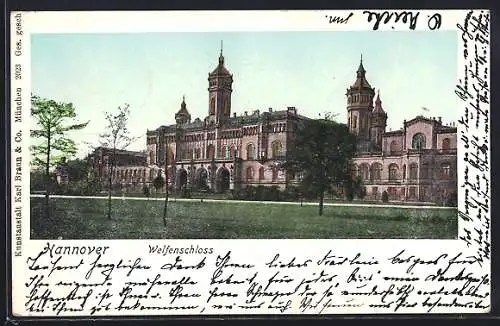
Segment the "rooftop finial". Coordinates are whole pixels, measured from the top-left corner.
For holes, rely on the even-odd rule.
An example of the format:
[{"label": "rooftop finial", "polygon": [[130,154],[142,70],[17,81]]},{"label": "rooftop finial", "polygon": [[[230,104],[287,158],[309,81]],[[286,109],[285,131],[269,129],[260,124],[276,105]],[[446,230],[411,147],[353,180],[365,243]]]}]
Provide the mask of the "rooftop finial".
[{"label": "rooftop finial", "polygon": [[224,64],[223,49],[223,40],[221,40],[220,56],[219,57],[219,64],[222,65]]},{"label": "rooftop finial", "polygon": [[363,66],[363,61],[362,54],[361,52],[360,62],[357,72],[357,74],[358,78],[363,77],[364,77],[365,72],[366,72]]},{"label": "rooftop finial", "polygon": [[185,95],[182,96],[182,101],[185,102]]}]

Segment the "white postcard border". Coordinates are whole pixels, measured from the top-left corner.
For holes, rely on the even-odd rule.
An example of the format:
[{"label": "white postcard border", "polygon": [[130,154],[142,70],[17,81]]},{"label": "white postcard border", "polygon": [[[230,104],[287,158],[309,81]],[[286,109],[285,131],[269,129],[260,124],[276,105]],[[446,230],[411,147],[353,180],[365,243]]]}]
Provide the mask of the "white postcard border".
[{"label": "white postcard border", "polygon": [[[271,11],[267,12],[24,12],[11,14],[11,115],[12,217],[12,293],[13,313],[17,316],[52,316],[55,312],[50,309],[29,312],[27,301],[33,286],[26,286],[36,272],[28,270],[28,265],[34,266],[28,257],[35,257],[47,246],[75,246],[108,248],[107,258],[117,257],[133,261],[142,256],[142,262],[157,266],[164,258],[163,264],[175,257],[161,254],[154,258],[149,252],[149,245],[177,247],[213,248],[213,254],[206,257],[206,271],[214,272],[217,254],[223,257],[230,250],[232,262],[258,265],[259,276],[268,281],[275,269],[263,265],[279,253],[283,263],[295,256],[297,264],[308,259],[317,263],[331,250],[338,256],[349,257],[350,262],[359,252],[365,262],[379,260],[378,267],[363,265],[356,280],[350,282],[346,280],[353,272],[353,264],[335,266],[335,273],[340,281],[333,285],[331,306],[336,302],[339,306],[323,307],[324,301],[315,309],[302,311],[301,300],[278,300],[254,309],[242,308],[225,297],[211,297],[221,308],[205,302],[214,287],[201,271],[193,271],[190,275],[199,280],[195,288],[203,289],[205,296],[189,298],[187,305],[199,305],[195,310],[142,310],[136,309],[108,310],[96,303],[98,298],[88,298],[95,307],[93,316],[111,316],[159,314],[281,314],[320,313],[324,314],[377,313],[426,313],[430,308],[421,306],[425,295],[416,295],[417,291],[438,291],[425,277],[449,266],[451,258],[464,262],[451,264],[451,274],[456,275],[462,266],[473,277],[481,279],[466,289],[485,295],[480,301],[476,296],[463,301],[464,294],[443,293],[440,300],[431,310],[432,313],[476,313],[489,311],[490,274],[489,245],[490,175],[486,170],[479,184],[488,184],[483,197],[476,196],[475,205],[469,206],[469,213],[465,214],[466,201],[474,204],[471,198],[465,198],[464,190],[469,188],[472,197],[472,184],[466,185],[465,174],[467,165],[469,179],[477,172],[463,159],[466,152],[472,153],[475,144],[489,144],[490,132],[472,128],[466,129],[463,123],[457,124],[459,142],[458,157],[459,211],[459,240],[188,240],[55,240],[30,240],[29,174],[30,60],[30,34],[35,33],[98,33],[194,31],[233,31],[373,30],[374,21],[368,22],[364,11],[355,11],[348,24],[331,24],[328,16],[347,17],[352,11]],[[467,33],[462,31],[467,14],[476,17],[488,11],[448,10],[437,11],[420,10],[415,30],[428,30],[437,23],[430,18],[437,14],[441,17],[440,30],[456,30],[460,46],[457,86],[463,84],[465,77],[464,67],[469,63],[478,42]],[[397,298],[389,308],[380,300],[381,295],[364,296],[361,301],[354,295],[341,295],[335,288],[345,286],[344,291],[354,289],[356,284],[367,283],[367,287],[379,286],[379,291],[386,290],[389,281],[378,278],[389,273],[393,277],[421,277],[420,281],[394,283],[399,285],[387,292],[387,297],[401,297],[401,292],[410,291],[405,301],[396,311]],[[409,20],[405,24],[401,21],[378,25],[378,31],[405,30],[411,33]],[[61,311],[59,316],[91,315],[90,304],[82,311]],[[127,277],[116,270],[113,279],[114,285],[108,288],[116,290]],[[145,277],[142,271],[134,270],[129,279],[138,282]],[[75,263],[82,258],[89,259],[90,255],[68,256],[67,264]],[[457,95],[457,106],[464,110],[475,95],[463,102]],[[201,256],[186,256],[185,263],[198,264]],[[245,270],[235,269],[234,277],[249,277]],[[425,264],[417,262],[410,272],[406,272],[416,258],[431,263]],[[299,272],[320,272],[319,264]],[[399,294],[391,294],[402,284],[410,284],[411,288],[401,289]],[[57,271],[58,280],[67,280],[68,273]],[[300,273],[289,268],[287,276],[297,278]],[[480,85],[469,74],[469,93],[473,85]],[[399,263],[389,260],[404,250]],[[464,306],[454,306],[450,302],[457,297]],[[443,285],[451,287],[463,281],[453,280]],[[487,211],[480,220],[475,217],[481,210]],[[464,59],[463,52],[467,47],[470,59]],[[471,265],[465,261],[482,256]],[[489,104],[481,103],[482,110],[489,110]],[[16,229],[21,231],[21,239],[16,238]],[[489,60],[489,46],[483,55]],[[487,154],[485,166],[490,166],[490,158]],[[21,91],[20,112],[17,98]],[[477,229],[482,232],[482,239],[478,239]],[[20,68],[21,79],[15,79]],[[489,84],[489,74],[483,80]],[[182,271],[177,271],[171,275],[181,275]],[[120,300],[109,299],[114,304]],[[403,255],[409,262],[402,262]],[[353,303],[362,303],[361,308]],[[413,301],[419,303],[411,307]]]}]

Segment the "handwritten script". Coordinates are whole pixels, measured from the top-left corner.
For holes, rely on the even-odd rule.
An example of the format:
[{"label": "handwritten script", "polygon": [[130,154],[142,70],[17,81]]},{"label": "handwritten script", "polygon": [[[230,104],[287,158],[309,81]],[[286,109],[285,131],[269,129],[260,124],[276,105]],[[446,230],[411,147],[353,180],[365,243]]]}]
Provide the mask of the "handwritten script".
[{"label": "handwritten script", "polygon": [[48,242],[38,255],[27,258],[26,265],[29,276],[25,286],[25,311],[54,315],[80,314],[101,315],[128,314],[164,311],[182,313],[224,313],[235,311],[242,313],[305,313],[312,314],[335,313],[340,308],[376,308],[395,312],[422,309],[429,312],[445,308],[464,308],[487,309],[490,279],[488,275],[474,275],[467,270],[479,262],[477,258],[465,256],[458,252],[452,255],[444,253],[425,257],[413,254],[404,250],[396,251],[381,260],[358,253],[351,256],[338,255],[334,249],[315,255],[301,257],[275,253],[261,257],[246,257],[229,251],[207,255],[200,254],[159,256],[154,252],[152,244],[144,256],[125,261],[116,257],[107,246],[62,246]]},{"label": "handwritten script", "polygon": [[489,151],[490,147],[489,134],[489,105],[490,101],[489,74],[489,28],[490,20],[489,13],[485,11],[469,11],[466,16],[463,24],[457,24],[457,28],[461,31],[462,53],[464,61],[461,76],[455,90],[455,94],[459,97],[463,105],[463,114],[459,121],[459,140],[465,152],[462,163],[464,172],[459,179],[460,185],[459,200],[465,204],[459,207],[459,215],[463,228],[459,237],[470,248],[476,252],[475,257],[479,263],[489,262],[491,253],[490,242],[490,164]]}]

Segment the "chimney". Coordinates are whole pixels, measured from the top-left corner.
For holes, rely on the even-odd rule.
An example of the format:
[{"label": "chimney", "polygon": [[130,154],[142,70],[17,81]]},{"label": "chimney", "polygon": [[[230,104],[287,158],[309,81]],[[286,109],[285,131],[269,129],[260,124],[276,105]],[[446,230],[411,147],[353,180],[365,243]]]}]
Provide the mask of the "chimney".
[{"label": "chimney", "polygon": [[236,117],[236,113],[234,111],[233,116],[234,117]]},{"label": "chimney", "polygon": [[439,124],[442,124],[442,117],[438,117],[438,120]]},{"label": "chimney", "polygon": [[272,108],[270,108],[268,109],[270,113],[273,111]]},{"label": "chimney", "polygon": [[244,111],[244,115],[247,116],[248,115],[248,111]]}]

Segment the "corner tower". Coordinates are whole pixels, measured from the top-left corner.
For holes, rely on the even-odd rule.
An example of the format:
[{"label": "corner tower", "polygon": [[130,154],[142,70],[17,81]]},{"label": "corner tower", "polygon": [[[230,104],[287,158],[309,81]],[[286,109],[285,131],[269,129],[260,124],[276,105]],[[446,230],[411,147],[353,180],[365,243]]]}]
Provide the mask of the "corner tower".
[{"label": "corner tower", "polygon": [[221,47],[218,66],[210,73],[208,78],[209,84],[209,121],[219,123],[220,121],[230,117],[231,111],[231,98],[233,78],[232,74],[228,70],[225,66],[224,61],[222,42],[221,40]]},{"label": "corner tower", "polygon": [[352,86],[348,88],[346,93],[347,99],[348,123],[349,130],[354,134],[358,136],[359,139],[368,140],[370,139],[370,129],[371,125],[370,118],[373,107],[373,100],[375,92],[366,79],[366,71],[363,66],[362,56],[357,72],[356,80]]},{"label": "corner tower", "polygon": [[377,145],[380,149],[382,146],[382,136],[385,132],[387,124],[387,113],[383,110],[382,106],[382,102],[380,99],[380,91],[378,91],[377,96],[375,102],[375,106],[372,112],[371,117],[371,141]]}]

